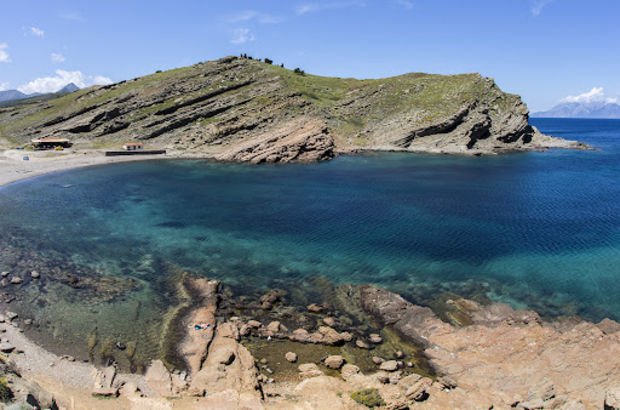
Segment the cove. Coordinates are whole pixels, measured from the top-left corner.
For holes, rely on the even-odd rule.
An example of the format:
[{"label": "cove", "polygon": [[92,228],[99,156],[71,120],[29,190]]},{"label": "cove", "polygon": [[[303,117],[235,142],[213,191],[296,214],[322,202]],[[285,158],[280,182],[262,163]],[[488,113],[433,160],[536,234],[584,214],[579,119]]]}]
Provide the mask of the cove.
[{"label": "cove", "polygon": [[30,179],[0,189],[0,270],[24,274],[36,268],[44,274],[41,283],[16,290],[16,309],[45,325],[31,331],[40,342],[56,351],[86,354],[95,336],[100,345],[118,340],[134,341],[136,353],[143,361],[162,353],[161,336],[168,308],[177,302],[170,276],[183,269],[220,280],[235,294],[257,295],[276,287],[290,290],[294,302],[305,303],[321,297],[321,280],[331,284],[370,283],[392,289],[416,303],[431,304],[434,297],[452,293],[535,309],[544,316],[579,315],[592,320],[620,319],[620,188],[617,183],[620,178],[620,121],[572,120],[538,120],[533,122],[545,133],[582,141],[597,147],[598,151],[555,151],[478,158],[387,153],[344,156],[325,163],[257,166],[197,160],[171,160],[128,163],[73,170]]}]

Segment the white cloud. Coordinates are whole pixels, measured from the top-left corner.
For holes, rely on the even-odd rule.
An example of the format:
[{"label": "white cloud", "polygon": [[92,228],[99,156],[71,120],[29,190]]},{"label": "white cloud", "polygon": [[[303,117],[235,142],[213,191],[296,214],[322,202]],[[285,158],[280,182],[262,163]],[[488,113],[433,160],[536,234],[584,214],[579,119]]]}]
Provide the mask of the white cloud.
[{"label": "white cloud", "polygon": [[618,103],[618,98],[610,97],[606,96],[603,87],[593,87],[590,91],[574,96],[568,96],[562,99],[560,102],[565,103],[588,103],[595,102],[614,103]]},{"label": "white cloud", "polygon": [[28,83],[18,87],[18,90],[26,94],[39,93],[49,93],[58,91],[68,84],[73,83],[79,87],[82,88],[94,85],[103,85],[112,83],[111,79],[106,77],[97,75],[98,76],[85,75],[80,71],[74,71],[56,70],[55,76],[43,77],[33,80]]},{"label": "white cloud", "polygon": [[59,53],[51,53],[50,57],[52,62],[55,63],[61,63],[65,62],[65,56]]},{"label": "white cloud", "polygon": [[43,38],[45,36],[45,32],[43,29],[36,27],[30,27],[30,30],[31,34],[37,37]]},{"label": "white cloud", "polygon": [[555,1],[556,0],[530,0],[531,7],[530,8],[531,14],[536,17],[540,15],[545,7]]},{"label": "white cloud", "polygon": [[320,3],[316,2],[310,3],[304,3],[298,6],[295,10],[298,15],[300,15],[327,10],[332,10],[349,8],[354,7],[365,7],[366,3],[362,1],[336,1],[338,2]]},{"label": "white cloud", "polygon": [[396,3],[405,9],[409,10],[413,9],[414,5],[414,2],[411,0],[397,0]]},{"label": "white cloud", "polygon": [[11,62],[11,60],[9,54],[7,50],[8,48],[8,44],[6,43],[0,43],[0,63],[6,63]]},{"label": "white cloud", "polygon": [[279,17],[264,13],[253,10],[246,10],[228,18],[227,21],[231,23],[235,23],[252,21],[256,21],[262,24],[276,24],[282,21]]},{"label": "white cloud", "polygon": [[239,28],[234,31],[233,38],[229,41],[233,44],[243,44],[254,41],[255,39],[254,35],[251,32],[248,28]]},{"label": "white cloud", "polygon": [[10,84],[7,82],[1,82],[0,85],[0,91],[3,91],[8,89]]}]

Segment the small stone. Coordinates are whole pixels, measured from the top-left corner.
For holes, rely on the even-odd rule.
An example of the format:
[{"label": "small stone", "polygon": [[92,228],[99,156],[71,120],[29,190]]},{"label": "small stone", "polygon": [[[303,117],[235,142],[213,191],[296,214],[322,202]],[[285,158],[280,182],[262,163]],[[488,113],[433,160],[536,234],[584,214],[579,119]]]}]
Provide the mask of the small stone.
[{"label": "small stone", "polygon": [[358,348],[365,349],[370,349],[371,347],[369,344],[361,339],[357,339],[355,343]]},{"label": "small stone", "polygon": [[260,363],[263,364],[267,364],[268,362],[269,361],[265,358],[261,358],[263,359],[260,359]]},{"label": "small stone", "polygon": [[378,334],[374,333],[369,335],[369,341],[374,344],[379,344],[383,342],[383,340],[381,336]]},{"label": "small stone", "polygon": [[412,362],[407,362],[406,364],[408,368],[412,368],[414,367],[414,363]]},{"label": "small stone", "polygon": [[26,325],[31,325],[33,324],[33,320],[31,319],[26,319],[22,322]]},{"label": "small stone", "polygon": [[397,361],[393,360],[389,360],[382,363],[381,362],[380,368],[381,370],[389,372],[394,372],[394,371],[398,370],[399,366]]},{"label": "small stone", "polygon": [[31,277],[34,279],[36,279],[40,278],[40,273],[37,271],[32,271],[31,273]]},{"label": "small stone", "polygon": [[285,354],[285,358],[288,362],[293,363],[295,363],[298,359],[298,357],[296,353],[292,352],[288,352]]},{"label": "small stone", "polygon": [[333,356],[328,356],[324,361],[325,366],[331,369],[333,369],[337,370],[341,368],[345,362],[343,357],[340,355],[331,355]]},{"label": "small stone", "polygon": [[332,327],[334,327],[336,323],[335,319],[332,317],[326,317],[322,320],[325,325]]},{"label": "small stone", "polygon": [[2,271],[0,274],[1,277],[4,278],[8,277],[10,273],[11,272],[6,271]]},{"label": "small stone", "polygon": [[323,306],[320,305],[315,303],[313,303],[307,306],[307,310],[312,313],[322,313],[324,309]]},{"label": "small stone", "polygon": [[126,345],[123,343],[119,341],[118,340],[115,344],[115,346],[117,349],[122,351],[126,349]]},{"label": "small stone", "polygon": [[394,353],[394,357],[397,359],[401,359],[405,357],[405,354],[401,351],[399,350]]},{"label": "small stone", "polygon": [[378,365],[382,364],[385,360],[382,358],[377,356],[373,356],[372,359],[373,363],[377,365]]},{"label": "small stone", "polygon": [[10,283],[13,284],[21,284],[23,281],[23,279],[19,277],[15,276],[11,278]]}]

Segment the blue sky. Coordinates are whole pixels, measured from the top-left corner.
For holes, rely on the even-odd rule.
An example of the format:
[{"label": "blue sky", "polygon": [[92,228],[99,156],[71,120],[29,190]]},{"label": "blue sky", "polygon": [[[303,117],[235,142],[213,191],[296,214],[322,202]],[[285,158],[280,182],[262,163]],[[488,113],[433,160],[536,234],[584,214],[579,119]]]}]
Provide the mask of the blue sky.
[{"label": "blue sky", "polygon": [[495,79],[504,90],[522,95],[532,110],[544,109],[569,96],[583,100],[602,99],[614,101],[620,94],[620,0],[355,0],[263,1],[180,0],[170,1],[148,0],[4,0],[0,11],[0,88],[19,88],[25,91],[48,91],[71,80],[82,86],[126,79],[152,72],[245,52],[256,57],[268,57],[289,67],[300,67],[314,74],[348,77],[381,77],[416,71],[439,73],[479,72]]}]

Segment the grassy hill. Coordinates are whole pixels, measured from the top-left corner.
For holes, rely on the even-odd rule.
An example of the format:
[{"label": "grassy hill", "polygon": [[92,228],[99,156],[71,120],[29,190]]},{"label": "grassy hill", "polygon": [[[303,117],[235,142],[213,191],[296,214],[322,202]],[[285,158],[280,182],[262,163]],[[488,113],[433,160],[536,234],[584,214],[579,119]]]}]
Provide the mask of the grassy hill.
[{"label": "grassy hill", "polygon": [[48,135],[63,135],[86,147],[117,147],[127,140],[144,140],[151,146],[231,160],[269,162],[324,159],[333,156],[334,152],[364,149],[381,149],[473,154],[539,148],[555,141],[541,135],[528,125],[527,109],[518,96],[503,93],[492,80],[473,74],[447,76],[415,73],[384,79],[363,80],[315,76],[244,58],[227,57],[219,60],[166,71],[106,86],[93,87],[53,99],[28,100],[0,109],[0,138],[12,144],[25,144],[33,138]]}]

